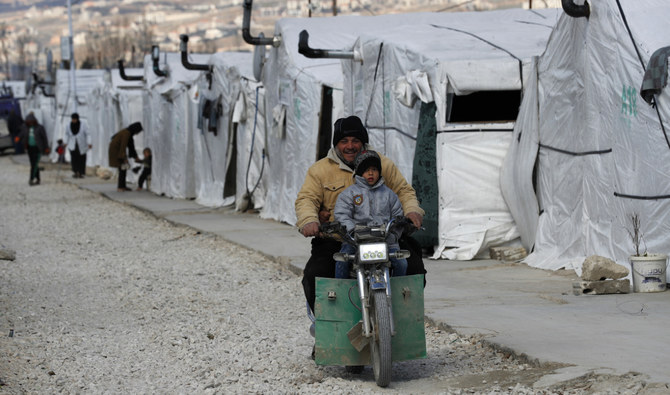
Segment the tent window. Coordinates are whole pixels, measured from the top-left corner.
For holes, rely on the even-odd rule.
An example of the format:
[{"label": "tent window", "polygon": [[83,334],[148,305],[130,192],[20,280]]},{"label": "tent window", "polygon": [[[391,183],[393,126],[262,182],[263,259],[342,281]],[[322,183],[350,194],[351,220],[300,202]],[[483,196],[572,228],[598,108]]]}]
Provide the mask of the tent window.
[{"label": "tent window", "polygon": [[447,105],[448,109],[446,122],[456,123],[469,122],[483,122],[512,121],[516,121],[521,101],[521,91],[515,90],[513,91],[481,91],[461,96],[453,94],[448,94]]}]

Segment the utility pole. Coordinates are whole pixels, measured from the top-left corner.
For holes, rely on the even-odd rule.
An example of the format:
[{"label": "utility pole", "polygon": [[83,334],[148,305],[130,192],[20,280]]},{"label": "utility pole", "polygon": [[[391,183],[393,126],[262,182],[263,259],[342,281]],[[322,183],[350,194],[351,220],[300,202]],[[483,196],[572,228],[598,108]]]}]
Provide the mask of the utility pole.
[{"label": "utility pole", "polygon": [[73,34],[72,17],[71,4],[71,0],[67,0],[68,12],[69,35],[70,67],[70,77],[71,87],[73,102],[73,112],[77,112],[77,96],[75,74],[75,64],[74,53]]},{"label": "utility pole", "polygon": [[332,0],[332,6],[333,16],[337,16],[337,0]]}]

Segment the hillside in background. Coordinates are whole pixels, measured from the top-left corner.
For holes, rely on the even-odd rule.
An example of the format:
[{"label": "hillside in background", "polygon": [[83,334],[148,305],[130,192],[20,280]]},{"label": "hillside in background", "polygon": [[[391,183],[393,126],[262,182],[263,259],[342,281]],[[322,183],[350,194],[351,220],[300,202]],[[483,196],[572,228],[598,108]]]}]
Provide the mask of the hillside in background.
[{"label": "hillside in background", "polygon": [[[117,59],[123,59],[131,65],[139,65],[154,43],[163,51],[177,51],[179,47],[179,34],[189,34],[189,51],[207,53],[230,50],[253,50],[241,37],[243,0],[225,0],[210,2],[195,0],[178,0],[151,1],[139,0],[109,1],[105,0],[77,1],[72,0],[73,38],[77,67],[92,68],[114,67]],[[29,69],[45,70],[49,51],[54,64],[61,64],[61,41],[69,35],[67,2],[63,0],[55,1],[0,0],[0,78],[17,79]],[[408,0],[400,1],[336,0],[338,14],[378,15],[391,13],[473,11],[528,6],[531,2],[527,0]],[[263,31],[266,35],[273,31],[275,20],[284,17],[333,16],[333,2],[313,0],[265,1],[253,1],[251,29],[253,36]],[[531,3],[534,8],[560,7],[560,0],[535,1]]]}]

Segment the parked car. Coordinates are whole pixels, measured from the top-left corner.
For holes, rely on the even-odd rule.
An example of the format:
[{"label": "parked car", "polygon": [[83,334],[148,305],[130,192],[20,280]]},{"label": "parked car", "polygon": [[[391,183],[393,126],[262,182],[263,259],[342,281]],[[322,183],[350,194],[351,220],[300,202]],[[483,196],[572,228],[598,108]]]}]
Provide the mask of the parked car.
[{"label": "parked car", "polygon": [[0,117],[0,153],[4,153],[8,149],[14,150],[14,145],[12,140],[12,136],[9,133],[7,125],[7,120]]}]

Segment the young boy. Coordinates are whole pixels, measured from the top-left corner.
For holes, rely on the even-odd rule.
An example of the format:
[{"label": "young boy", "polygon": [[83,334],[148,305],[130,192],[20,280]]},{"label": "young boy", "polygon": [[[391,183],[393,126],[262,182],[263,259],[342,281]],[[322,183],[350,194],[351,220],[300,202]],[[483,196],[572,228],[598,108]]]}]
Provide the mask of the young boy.
[{"label": "young boy", "polygon": [[65,156],[65,149],[66,147],[62,139],[58,139],[57,142],[58,145],[56,151],[58,155],[58,163],[66,163]]},{"label": "young boy", "polygon": [[[341,223],[349,231],[353,230],[356,225],[381,225],[398,216],[403,216],[403,210],[397,195],[388,187],[384,184],[384,180],[381,176],[381,159],[375,151],[362,151],[355,160],[355,183],[339,194],[334,210],[335,220]],[[407,268],[407,259],[392,259],[392,276],[405,276]],[[335,278],[349,278],[349,262],[343,262],[337,261],[335,272]],[[393,234],[386,239],[389,244],[389,252],[394,252],[399,249],[398,240],[399,235]],[[355,247],[343,242],[341,252],[351,254],[355,253]]]},{"label": "young boy", "polygon": [[144,148],[143,153],[144,157],[142,161],[143,168],[138,181],[138,186],[137,191],[141,191],[143,188],[144,182],[148,180],[151,174],[151,162],[152,164],[151,149],[149,148]]}]

